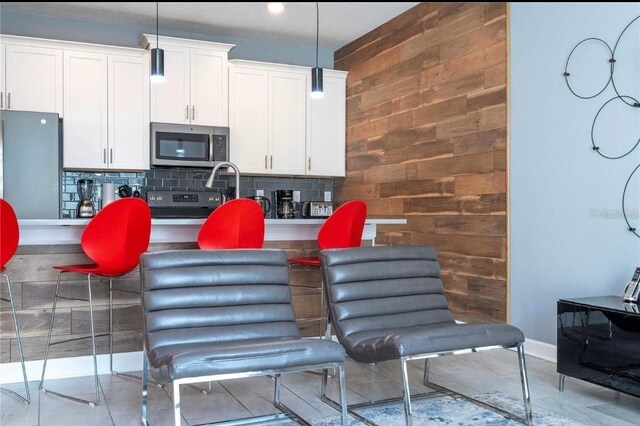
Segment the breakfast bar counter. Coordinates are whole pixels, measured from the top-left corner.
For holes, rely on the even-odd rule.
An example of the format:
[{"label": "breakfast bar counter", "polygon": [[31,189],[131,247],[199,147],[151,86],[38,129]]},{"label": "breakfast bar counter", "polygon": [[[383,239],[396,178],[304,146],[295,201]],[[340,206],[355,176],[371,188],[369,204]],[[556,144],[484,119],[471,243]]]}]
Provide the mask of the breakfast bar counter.
[{"label": "breakfast bar counter", "polygon": [[[78,244],[83,230],[90,219],[26,219],[19,220],[20,232],[20,245],[55,245]],[[265,219],[265,241],[293,241],[316,240],[319,229],[326,219]],[[195,242],[200,228],[206,219],[152,219],[151,243],[172,243]],[[366,219],[363,235],[363,241],[370,241],[374,246],[377,232],[377,225],[402,225],[407,223],[406,219],[387,218],[383,219]]]}]

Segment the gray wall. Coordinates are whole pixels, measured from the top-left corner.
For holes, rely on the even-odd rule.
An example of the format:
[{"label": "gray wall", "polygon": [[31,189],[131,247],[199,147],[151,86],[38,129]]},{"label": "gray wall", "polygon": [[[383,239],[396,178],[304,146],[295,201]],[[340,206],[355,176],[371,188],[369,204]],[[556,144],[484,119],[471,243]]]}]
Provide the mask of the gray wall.
[{"label": "gray wall", "polygon": [[[640,240],[629,232],[621,215],[621,197],[625,180],[640,160],[639,148],[627,158],[614,161],[602,159],[592,151],[590,136],[591,124],[598,109],[615,94],[610,86],[602,95],[590,100],[580,100],[569,92],[562,75],[569,52],[581,39],[598,36],[613,46],[622,29],[640,13],[640,4],[595,4],[511,3],[510,27],[510,322],[523,329],[527,338],[556,344],[556,299],[612,294],[622,295],[623,284],[630,279],[635,267],[640,263]],[[615,102],[595,128],[601,149],[610,153],[627,151],[640,137],[640,115],[637,110]],[[636,22],[620,44],[616,73],[623,91],[639,99],[640,65],[640,22]],[[592,90],[608,78],[605,49],[594,44],[577,52],[571,78],[582,91]],[[635,216],[631,224],[640,229],[638,218],[640,175],[632,181],[629,203]]]},{"label": "gray wall", "polygon": [[[48,17],[2,12],[0,16],[0,33],[10,35],[44,38],[130,47],[138,47],[138,39],[144,33],[150,33],[155,34],[155,28],[130,26],[124,26]],[[236,44],[229,54],[230,59],[244,59],[307,66],[315,66],[315,47],[306,47],[253,40],[246,40],[215,36],[215,34],[199,34],[161,30],[161,35]],[[319,66],[326,68],[333,68],[333,51],[326,49],[319,49]]]}]

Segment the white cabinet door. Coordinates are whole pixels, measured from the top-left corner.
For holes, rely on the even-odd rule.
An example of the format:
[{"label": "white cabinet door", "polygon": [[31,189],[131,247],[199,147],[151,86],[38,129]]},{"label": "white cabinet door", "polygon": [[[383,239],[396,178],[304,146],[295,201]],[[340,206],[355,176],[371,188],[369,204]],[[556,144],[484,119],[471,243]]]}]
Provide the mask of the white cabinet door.
[{"label": "white cabinet door", "polygon": [[5,57],[6,61],[5,72],[5,108],[15,110],[58,113],[62,117],[63,111],[63,55],[62,50],[56,49],[6,44],[5,49]]},{"label": "white cabinet door", "polygon": [[103,169],[107,168],[107,121],[108,117],[107,104],[107,54],[68,51],[64,51],[64,76],[63,167],[68,168],[79,168],[87,170]]},{"label": "white cabinet door", "polygon": [[342,77],[333,77],[324,75],[323,82],[324,97],[320,99],[311,99],[310,124],[310,135],[307,148],[307,175],[345,177],[345,171],[345,90],[346,80]]},{"label": "white cabinet door", "polygon": [[190,59],[189,54],[189,49],[172,46],[163,47],[164,53],[164,68],[165,78],[163,83],[151,83],[151,121],[155,122],[185,124],[189,123],[189,119],[191,112],[189,82],[189,63]]},{"label": "white cabinet door", "polygon": [[228,127],[228,80],[227,53],[209,50],[191,49],[190,58],[190,66],[191,70],[190,77],[191,124]]},{"label": "white cabinet door", "polygon": [[269,72],[262,70],[255,70],[236,67],[230,67],[230,100],[229,104],[230,138],[230,160],[238,166],[241,173],[257,173],[264,174],[268,172],[269,114]]},{"label": "white cabinet door", "polygon": [[306,119],[307,104],[310,98],[307,88],[307,75],[301,73],[287,72],[271,72],[269,84],[270,105],[269,109],[270,133],[269,137],[270,151],[270,170],[271,174],[300,175],[305,175]]},{"label": "white cabinet door", "polygon": [[109,168],[121,170],[142,170],[149,169],[149,64],[148,57],[137,57],[113,55],[108,56],[108,99],[109,123],[108,142]]}]

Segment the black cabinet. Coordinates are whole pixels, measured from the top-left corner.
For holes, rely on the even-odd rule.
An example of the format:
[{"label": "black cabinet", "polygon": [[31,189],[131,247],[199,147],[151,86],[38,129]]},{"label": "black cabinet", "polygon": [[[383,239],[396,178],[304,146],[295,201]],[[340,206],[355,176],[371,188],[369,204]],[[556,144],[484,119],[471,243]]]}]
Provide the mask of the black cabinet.
[{"label": "black cabinet", "polygon": [[557,334],[557,370],[560,375],[560,391],[564,386],[564,376],[570,376],[635,396],[640,397],[640,314],[638,305],[625,303],[620,296],[595,297],[559,300],[557,306],[558,329]]}]

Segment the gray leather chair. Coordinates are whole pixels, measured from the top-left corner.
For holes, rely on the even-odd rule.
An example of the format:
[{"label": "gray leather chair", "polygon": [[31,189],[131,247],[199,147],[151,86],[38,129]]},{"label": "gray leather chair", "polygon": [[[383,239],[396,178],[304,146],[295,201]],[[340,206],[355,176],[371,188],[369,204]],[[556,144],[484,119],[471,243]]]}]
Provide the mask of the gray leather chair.
[{"label": "gray leather chair", "polygon": [[[517,348],[527,423],[531,422],[531,409],[523,345],[524,339],[523,333],[516,327],[500,324],[456,324],[445,298],[435,251],[427,247],[373,247],[364,248],[325,250],[320,253],[331,318],[338,340],[344,346],[349,357],[360,363],[375,363],[390,360],[400,360],[403,386],[403,397],[385,401],[390,402],[403,400],[407,425],[412,425],[412,411],[406,362],[425,359],[424,385],[440,393],[452,391],[428,381],[429,359],[441,356],[467,353],[499,348]],[[379,402],[353,405],[349,409],[377,404]],[[497,407],[491,407],[504,415],[513,417]],[[327,402],[336,404],[323,393],[322,398]],[[434,393],[413,396],[428,396]]]},{"label": "gray leather chair", "polygon": [[281,414],[241,420],[235,423],[264,421],[290,417],[303,424],[309,424],[279,401],[281,373],[333,368],[339,370],[342,408],[342,425],[347,424],[344,366],[345,351],[338,343],[324,340],[302,340],[297,327],[288,284],[288,263],[284,250],[228,250],[212,251],[178,250],[143,254],[139,268],[141,272],[144,339],[144,354],[142,400],[142,423],[147,425],[147,388],[149,371],[154,379],[162,383],[173,382],[173,397],[175,425],[180,425],[180,385],[194,383],[246,377],[270,375],[275,378],[274,405],[281,410]]}]

